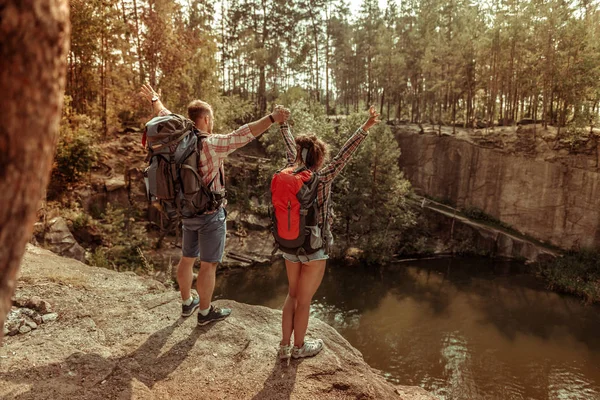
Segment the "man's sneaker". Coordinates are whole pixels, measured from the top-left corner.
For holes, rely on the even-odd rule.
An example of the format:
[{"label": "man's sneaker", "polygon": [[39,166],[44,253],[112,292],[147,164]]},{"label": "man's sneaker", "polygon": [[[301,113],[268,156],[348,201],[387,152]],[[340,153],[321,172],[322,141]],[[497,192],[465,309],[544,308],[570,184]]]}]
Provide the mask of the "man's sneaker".
[{"label": "man's sneaker", "polygon": [[227,308],[221,308],[211,305],[209,312],[205,317],[200,313],[198,313],[198,325],[203,326],[213,322],[222,320],[228,317],[231,313],[231,309]]},{"label": "man's sneaker", "polygon": [[195,296],[192,301],[189,305],[182,304],[182,317],[188,317],[192,315],[195,310],[199,307],[199,297]]},{"label": "man's sneaker", "polygon": [[292,357],[295,359],[314,356],[320,352],[324,346],[323,340],[319,339],[314,340],[306,339],[302,347],[300,348],[294,346],[292,353]]},{"label": "man's sneaker", "polygon": [[292,348],[293,346],[291,344],[287,345],[281,345],[280,343],[278,355],[279,359],[283,361],[286,360],[290,359],[292,352]]}]

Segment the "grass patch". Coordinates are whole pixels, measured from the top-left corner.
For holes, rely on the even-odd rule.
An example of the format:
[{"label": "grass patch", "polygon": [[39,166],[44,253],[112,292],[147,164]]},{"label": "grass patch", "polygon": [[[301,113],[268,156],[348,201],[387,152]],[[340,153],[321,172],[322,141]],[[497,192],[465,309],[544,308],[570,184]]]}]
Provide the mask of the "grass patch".
[{"label": "grass patch", "polygon": [[481,221],[493,226],[502,228],[507,230],[514,231],[513,227],[486,213],[482,210],[476,207],[467,207],[461,210],[462,214],[469,218],[469,219],[477,221]]},{"label": "grass patch", "polygon": [[579,251],[569,251],[563,256],[537,265],[537,273],[547,280],[551,290],[555,290],[577,295],[585,299],[586,303],[600,302],[600,250],[581,250]]}]

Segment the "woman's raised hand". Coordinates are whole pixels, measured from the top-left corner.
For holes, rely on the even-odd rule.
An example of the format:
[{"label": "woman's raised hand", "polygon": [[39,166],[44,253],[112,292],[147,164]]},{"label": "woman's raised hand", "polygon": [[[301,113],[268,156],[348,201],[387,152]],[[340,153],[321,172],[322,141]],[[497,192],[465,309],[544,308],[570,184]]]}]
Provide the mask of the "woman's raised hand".
[{"label": "woman's raised hand", "polygon": [[276,122],[283,123],[287,121],[290,115],[290,110],[286,108],[285,108],[281,105],[276,105],[272,114],[271,114]]},{"label": "woman's raised hand", "polygon": [[369,115],[370,113],[369,119],[365,122],[363,126],[363,130],[367,131],[373,126],[381,122],[381,120],[377,118],[381,115],[377,113],[375,108],[372,104],[369,109]]}]

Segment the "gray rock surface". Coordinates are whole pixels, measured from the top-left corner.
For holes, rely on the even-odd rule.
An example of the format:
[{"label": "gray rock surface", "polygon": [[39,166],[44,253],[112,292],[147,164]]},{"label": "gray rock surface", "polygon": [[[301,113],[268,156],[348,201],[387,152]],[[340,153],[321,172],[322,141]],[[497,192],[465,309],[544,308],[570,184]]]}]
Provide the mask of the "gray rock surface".
[{"label": "gray rock surface", "polygon": [[80,261],[85,261],[85,249],[79,245],[71,233],[65,220],[61,217],[56,217],[49,221],[49,228],[44,237],[47,247],[53,252],[66,257],[73,258]]},{"label": "gray rock surface", "polygon": [[600,172],[560,162],[551,162],[529,157],[512,155],[502,151],[479,146],[466,140],[429,134],[421,135],[400,130],[396,135],[403,153],[398,162],[402,170],[418,192],[441,199],[448,199],[458,207],[476,207],[530,236],[556,245],[563,248],[600,246]]},{"label": "gray rock surface", "polygon": [[24,296],[36,295],[49,300],[62,317],[55,323],[44,325],[31,333],[8,338],[0,351],[0,398],[59,399],[297,399],[434,399],[430,394],[418,387],[400,387],[387,382],[378,372],[367,365],[360,352],[355,349],[330,326],[316,319],[310,320],[309,335],[325,339],[326,347],[317,357],[283,364],[276,359],[280,332],[281,311],[223,300],[216,304],[233,308],[233,313],[227,320],[205,327],[197,327],[195,318],[180,319],[179,293],[164,290],[151,279],[121,274],[116,272],[87,266],[74,260],[61,258],[46,251],[29,246],[22,263],[22,283],[34,277],[51,283],[41,286],[19,284]]}]

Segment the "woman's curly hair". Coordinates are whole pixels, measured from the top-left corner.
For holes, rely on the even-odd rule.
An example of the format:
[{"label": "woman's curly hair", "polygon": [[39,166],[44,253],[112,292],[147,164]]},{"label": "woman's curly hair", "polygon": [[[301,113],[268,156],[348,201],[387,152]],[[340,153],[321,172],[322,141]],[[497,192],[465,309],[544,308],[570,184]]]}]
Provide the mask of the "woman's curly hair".
[{"label": "woman's curly hair", "polygon": [[[315,171],[321,168],[329,156],[329,149],[328,145],[313,134],[306,135],[300,135],[295,138],[297,153],[297,157],[296,162],[304,165],[311,170]],[[302,159],[302,154],[304,149],[308,149],[305,160]]]}]

